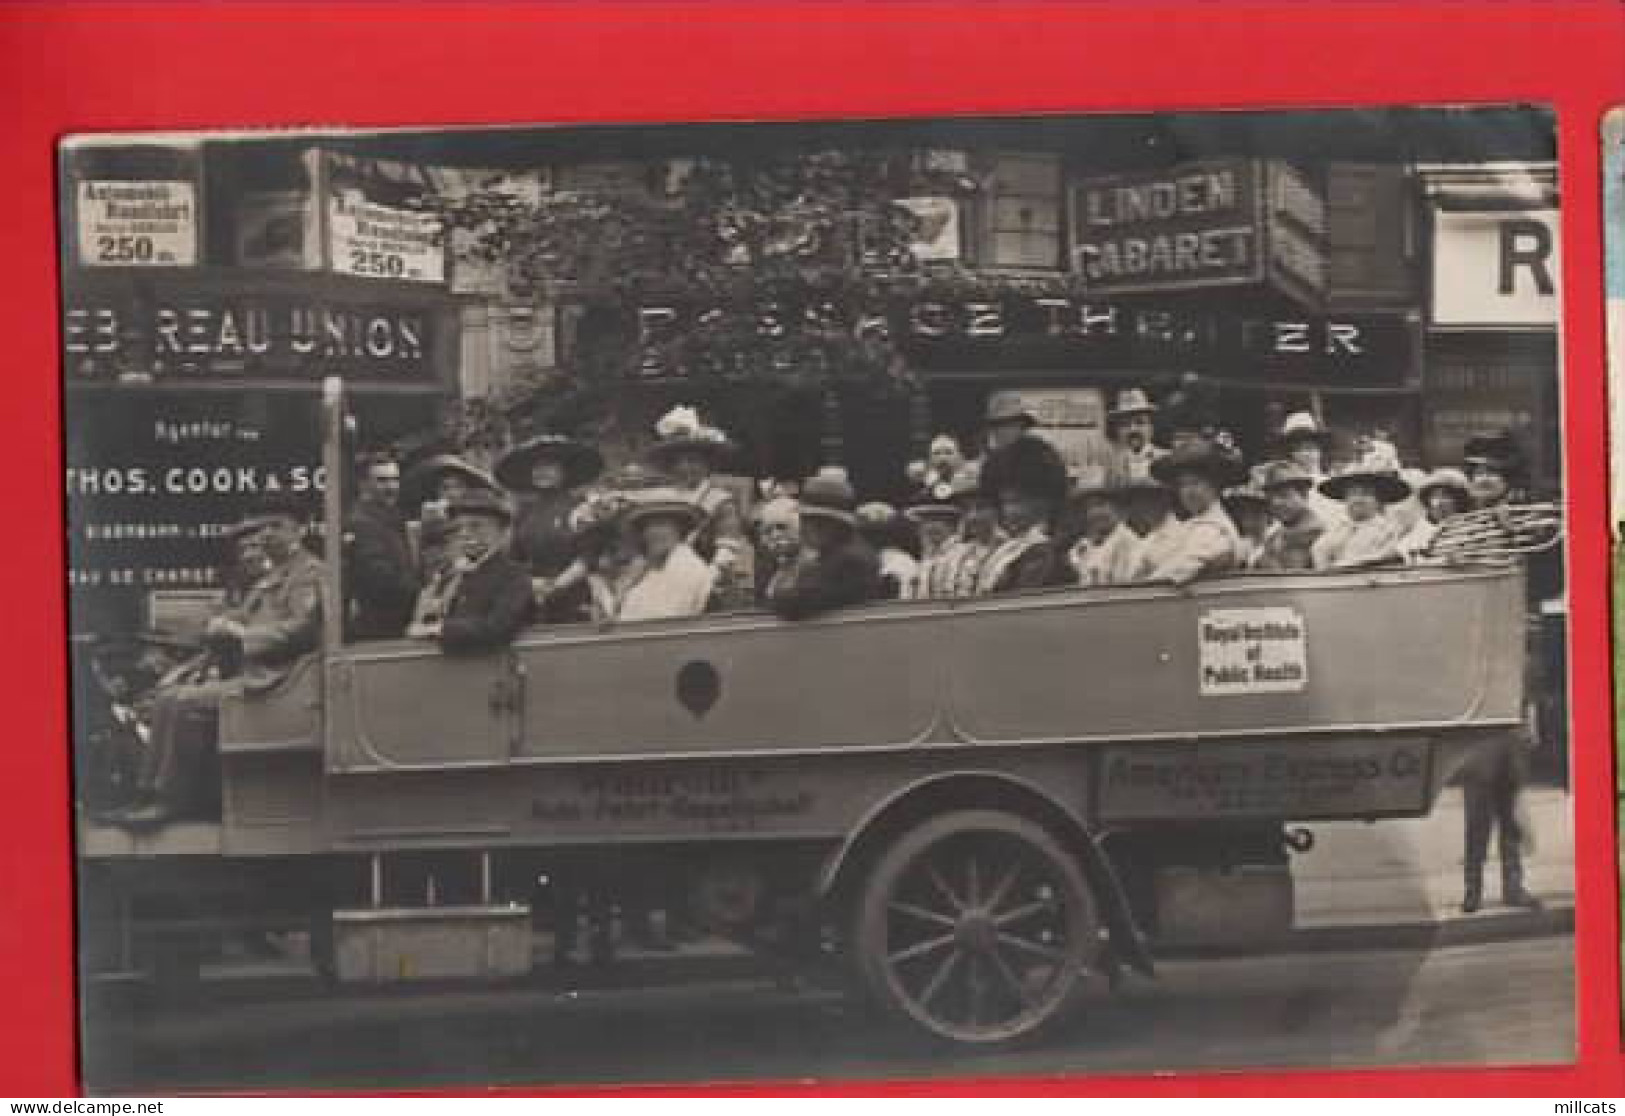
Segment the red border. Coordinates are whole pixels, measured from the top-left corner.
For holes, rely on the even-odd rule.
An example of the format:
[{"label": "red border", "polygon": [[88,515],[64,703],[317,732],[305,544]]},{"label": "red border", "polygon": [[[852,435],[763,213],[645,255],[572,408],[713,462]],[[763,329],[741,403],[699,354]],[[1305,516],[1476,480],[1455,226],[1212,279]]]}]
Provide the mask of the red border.
[{"label": "red border", "polygon": [[0,930],[0,986],[7,1000],[0,1035],[0,1094],[57,1096],[76,1090],[65,713],[58,403],[52,141],[68,131],[249,125],[735,119],[1218,107],[1523,101],[1552,103],[1559,110],[1565,233],[1565,343],[1578,843],[1580,1061],[1575,1069],[1199,1075],[778,1087],[777,1092],[1196,1094],[1442,1094],[1617,1095],[1623,1091],[1608,660],[1605,411],[1598,150],[1600,113],[1625,99],[1625,8],[1613,0],[1480,0],[1222,5],[1190,0],[1115,4],[753,4],[441,5],[21,5],[0,16],[0,164],[5,170],[3,298],[7,404],[0,408],[0,441],[10,452],[5,665],[8,776],[0,786],[0,881],[7,894]]}]

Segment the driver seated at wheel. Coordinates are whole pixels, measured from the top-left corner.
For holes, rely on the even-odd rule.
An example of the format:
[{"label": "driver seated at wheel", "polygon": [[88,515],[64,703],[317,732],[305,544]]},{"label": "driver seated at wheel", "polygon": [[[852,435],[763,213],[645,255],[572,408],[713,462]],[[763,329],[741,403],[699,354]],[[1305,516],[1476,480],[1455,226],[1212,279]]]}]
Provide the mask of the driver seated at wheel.
[{"label": "driver seated at wheel", "polygon": [[437,642],[446,653],[469,653],[507,647],[532,620],[534,599],[529,570],[510,557],[510,535],[513,519],[513,508],[499,493],[476,488],[457,497],[449,506],[453,559],[420,594],[407,637]]},{"label": "driver seated at wheel", "polygon": [[239,537],[251,537],[262,563],[258,577],[235,604],[210,620],[203,631],[213,662],[223,665],[218,672],[191,671],[165,680],[153,698],[150,746],[138,767],[133,804],[108,816],[108,820],[131,826],[155,826],[177,818],[202,816],[215,809],[212,759],[217,749],[220,700],[225,696],[264,693],[277,687],[291,674],[301,659],[318,648],[322,619],[323,564],[302,546],[304,516],[296,501],[274,493],[259,500],[238,532]]}]

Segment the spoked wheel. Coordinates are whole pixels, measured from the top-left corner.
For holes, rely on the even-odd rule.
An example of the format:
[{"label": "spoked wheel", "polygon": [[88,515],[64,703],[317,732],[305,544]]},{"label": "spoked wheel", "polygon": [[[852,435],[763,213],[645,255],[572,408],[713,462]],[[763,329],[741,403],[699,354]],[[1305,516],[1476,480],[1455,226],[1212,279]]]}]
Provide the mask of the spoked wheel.
[{"label": "spoked wheel", "polygon": [[1098,949],[1098,922],[1089,888],[1074,857],[1044,828],[1019,816],[993,811],[962,811],[931,819],[902,837],[880,856],[863,887],[855,913],[853,946],[866,989],[887,1010],[939,1038],[967,1044],[1008,1043],[1031,1036],[1064,1018],[1082,990]]}]

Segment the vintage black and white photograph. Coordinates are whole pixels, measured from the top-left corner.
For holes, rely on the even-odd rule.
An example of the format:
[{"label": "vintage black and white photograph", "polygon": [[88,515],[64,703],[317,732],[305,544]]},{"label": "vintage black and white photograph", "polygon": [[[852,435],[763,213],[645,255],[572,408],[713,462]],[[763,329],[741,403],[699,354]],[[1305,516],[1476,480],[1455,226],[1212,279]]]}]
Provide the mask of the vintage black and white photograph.
[{"label": "vintage black and white photograph", "polygon": [[617,126],[269,130],[72,136],[61,143],[62,348],[84,1077],[92,1092],[770,1080],[1572,1062],[1575,1053],[1573,840],[1566,696],[1559,203],[1553,116],[1539,107],[1495,106]]}]

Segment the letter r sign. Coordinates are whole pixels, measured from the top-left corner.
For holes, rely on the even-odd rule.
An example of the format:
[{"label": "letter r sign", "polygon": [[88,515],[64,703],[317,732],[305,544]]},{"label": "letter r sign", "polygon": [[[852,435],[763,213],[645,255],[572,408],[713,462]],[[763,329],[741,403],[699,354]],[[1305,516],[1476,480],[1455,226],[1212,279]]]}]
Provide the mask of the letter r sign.
[{"label": "letter r sign", "polygon": [[1544,222],[1523,218],[1510,218],[1499,222],[1499,244],[1498,293],[1504,295],[1516,294],[1519,272],[1526,269],[1533,282],[1535,293],[1549,297],[1556,290],[1550,266],[1553,247],[1552,228]]}]

